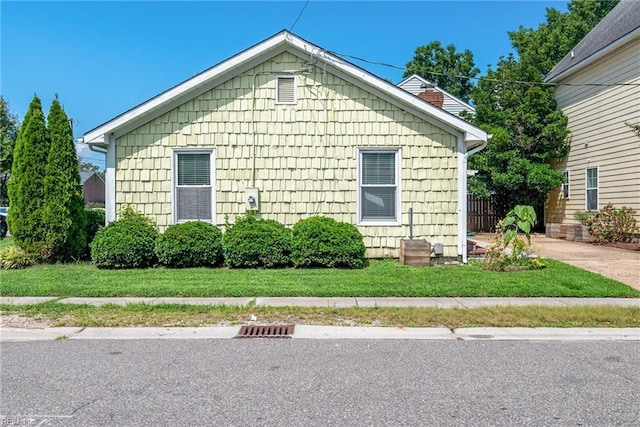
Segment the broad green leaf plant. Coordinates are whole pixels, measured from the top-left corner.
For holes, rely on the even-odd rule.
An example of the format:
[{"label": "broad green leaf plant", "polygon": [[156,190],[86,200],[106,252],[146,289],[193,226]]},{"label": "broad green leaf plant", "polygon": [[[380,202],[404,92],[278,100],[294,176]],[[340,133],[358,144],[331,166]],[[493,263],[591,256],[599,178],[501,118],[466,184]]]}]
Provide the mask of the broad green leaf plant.
[{"label": "broad green leaf plant", "polygon": [[530,234],[533,227],[537,221],[537,217],[535,211],[532,206],[526,205],[516,205],[513,209],[508,212],[505,218],[496,225],[496,237],[485,256],[484,265],[486,269],[498,271],[504,271],[518,269],[533,269],[544,268],[545,265],[537,258],[533,257],[533,252],[531,244]]}]

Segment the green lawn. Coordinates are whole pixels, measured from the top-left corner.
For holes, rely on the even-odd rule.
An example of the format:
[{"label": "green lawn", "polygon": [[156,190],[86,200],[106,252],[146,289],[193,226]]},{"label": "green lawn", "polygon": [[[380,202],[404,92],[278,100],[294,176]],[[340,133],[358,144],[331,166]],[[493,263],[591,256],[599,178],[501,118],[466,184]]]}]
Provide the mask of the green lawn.
[{"label": "green lawn", "polygon": [[171,304],[157,305],[131,304],[126,306],[106,305],[100,307],[50,302],[36,305],[0,305],[0,312],[4,315],[14,314],[47,323],[52,326],[93,327],[110,327],[151,326],[172,327],[246,324],[251,315],[255,315],[259,322],[270,324],[309,324],[351,326],[446,327],[452,328],[486,326],[503,327],[640,327],[640,307],[595,306],[587,307],[545,307],[537,306],[515,307],[486,307],[473,309],[407,308],[391,307],[357,308],[302,307],[244,307],[222,306],[194,306]]},{"label": "green lawn", "polygon": [[577,297],[640,297],[640,292],[613,280],[552,260],[545,260],[549,268],[534,271],[494,272],[482,270],[479,263],[421,268],[408,267],[391,260],[371,261],[370,267],[358,270],[322,269],[240,270],[220,269],[167,269],[163,268],[140,270],[100,270],[91,265],[83,264],[61,265],[43,265],[20,270],[0,271],[0,295],[7,296],[85,296],[99,297],[132,296],[150,297],[171,296],[215,297],[220,296],[295,296],[342,297],[348,296],[377,297],[393,296],[402,297],[452,297],[456,296],[479,297],[491,296],[496,297],[554,296]]},{"label": "green lawn", "polygon": [[2,239],[0,239],[0,249],[2,249],[6,247],[14,245],[13,244],[13,237],[9,236]]}]

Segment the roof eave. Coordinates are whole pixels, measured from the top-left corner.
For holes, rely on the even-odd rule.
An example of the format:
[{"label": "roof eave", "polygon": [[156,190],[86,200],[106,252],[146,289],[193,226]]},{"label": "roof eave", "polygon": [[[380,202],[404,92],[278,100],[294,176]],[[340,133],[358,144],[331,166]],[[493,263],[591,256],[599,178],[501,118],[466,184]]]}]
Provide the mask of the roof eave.
[{"label": "roof eave", "polygon": [[[556,83],[565,79],[589,65],[607,55],[611,52],[626,44],[631,42],[635,39],[640,37],[640,26],[633,31],[622,37],[579,62],[552,76],[551,78],[545,77],[544,81],[548,83]],[[553,74],[553,69],[552,69],[549,74]]]}]

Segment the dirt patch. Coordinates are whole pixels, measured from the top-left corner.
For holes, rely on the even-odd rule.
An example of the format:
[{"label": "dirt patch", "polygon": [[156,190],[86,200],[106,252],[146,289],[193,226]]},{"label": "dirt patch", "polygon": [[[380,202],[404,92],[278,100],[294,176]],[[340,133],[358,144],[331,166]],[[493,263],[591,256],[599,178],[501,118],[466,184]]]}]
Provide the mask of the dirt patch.
[{"label": "dirt patch", "polygon": [[41,329],[51,327],[52,323],[47,319],[37,319],[29,317],[24,317],[17,314],[4,314],[0,316],[0,327],[4,328],[7,327],[29,329]]}]

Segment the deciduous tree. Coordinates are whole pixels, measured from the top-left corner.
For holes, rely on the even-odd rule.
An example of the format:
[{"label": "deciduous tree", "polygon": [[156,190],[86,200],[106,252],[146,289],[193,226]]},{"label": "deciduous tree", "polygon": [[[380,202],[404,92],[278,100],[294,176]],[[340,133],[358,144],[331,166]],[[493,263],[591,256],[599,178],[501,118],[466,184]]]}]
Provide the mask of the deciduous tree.
[{"label": "deciduous tree", "polygon": [[547,9],[546,22],[539,25],[538,29],[524,28],[508,33],[516,53],[500,58],[495,70],[490,68],[472,92],[476,110],[474,122],[494,135],[485,150],[471,157],[469,167],[480,171],[470,181],[469,190],[481,195],[495,194],[502,216],[515,204],[525,204],[540,207],[546,199],[548,193],[562,184],[562,175],[550,166],[553,160],[566,156],[569,150],[567,120],[563,113],[558,109],[554,99],[554,88],[543,83],[544,76],[614,7],[617,1],[573,1],[568,4],[568,12],[564,13],[552,8]]},{"label": "deciduous tree", "polygon": [[4,97],[0,96],[0,206],[8,206],[9,204],[7,185],[13,162],[14,149],[18,134],[19,124],[17,117],[10,112],[9,106]]},{"label": "deciduous tree", "polygon": [[433,41],[426,45],[418,47],[415,52],[413,59],[407,63],[403,78],[416,74],[434,83],[439,87],[466,102],[469,101],[473,84],[472,80],[480,71],[475,65],[472,52],[466,48],[463,52],[458,52],[454,44],[450,44],[445,47],[438,41]]}]

